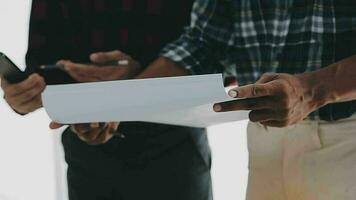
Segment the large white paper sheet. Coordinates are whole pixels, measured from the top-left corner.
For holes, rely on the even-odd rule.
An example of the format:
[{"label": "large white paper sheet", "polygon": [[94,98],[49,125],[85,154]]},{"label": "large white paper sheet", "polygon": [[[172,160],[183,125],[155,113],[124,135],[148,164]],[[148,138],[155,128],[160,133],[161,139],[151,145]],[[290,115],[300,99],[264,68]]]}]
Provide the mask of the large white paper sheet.
[{"label": "large white paper sheet", "polygon": [[243,112],[215,113],[212,108],[213,103],[234,100],[228,96],[223,85],[222,74],[214,74],[212,75],[189,76],[177,77],[117,81],[77,84],[48,86],[42,95],[43,104],[50,118],[54,121],[65,124],[118,121],[122,122],[129,121],[140,121],[169,124],[197,127],[205,127],[222,123],[240,120],[247,119],[247,113]]}]

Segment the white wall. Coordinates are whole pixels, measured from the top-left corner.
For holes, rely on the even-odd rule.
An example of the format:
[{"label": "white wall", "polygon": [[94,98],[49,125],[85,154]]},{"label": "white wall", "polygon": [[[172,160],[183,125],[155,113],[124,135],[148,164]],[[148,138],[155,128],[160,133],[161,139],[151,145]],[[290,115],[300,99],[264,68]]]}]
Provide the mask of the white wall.
[{"label": "white wall", "polygon": [[241,200],[245,199],[247,185],[248,171],[248,163],[247,140],[246,134],[247,120],[242,122],[238,122],[216,126],[209,128],[209,139],[212,150],[213,162],[212,173],[214,192],[215,200]]},{"label": "white wall", "polygon": [[[53,153],[53,141],[51,133],[47,127],[49,121],[44,112],[40,111],[25,117],[18,117],[5,103],[1,97],[0,104],[0,200],[54,200],[55,194],[54,158]],[[27,43],[28,20],[30,5],[30,1],[26,0],[0,0],[0,50],[10,56],[19,66],[24,67],[24,59]]]},{"label": "white wall", "polygon": [[[20,117],[13,113],[13,112],[0,97],[0,200],[66,200],[66,192],[63,184],[65,183],[63,157],[60,145],[58,132],[52,132],[48,129],[49,119],[43,110],[25,117]],[[242,122],[213,127],[209,129],[210,142],[213,150],[213,177],[215,197],[216,200],[243,200],[245,194],[247,179],[247,160],[246,137],[245,133],[246,126],[246,122]],[[15,63],[24,68],[24,57],[27,46],[27,41],[28,21],[30,5],[30,0],[0,0],[0,51],[4,52],[15,61]]]}]

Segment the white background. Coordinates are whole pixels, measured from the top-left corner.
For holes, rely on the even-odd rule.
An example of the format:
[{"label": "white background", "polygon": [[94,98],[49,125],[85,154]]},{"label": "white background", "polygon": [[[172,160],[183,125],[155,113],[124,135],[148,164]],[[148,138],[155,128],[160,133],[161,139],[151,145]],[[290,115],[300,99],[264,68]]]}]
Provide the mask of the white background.
[{"label": "white background", "polygon": [[[45,112],[41,110],[25,117],[21,117],[15,114],[6,104],[1,97],[0,104],[0,200],[65,200],[66,197],[63,156],[59,140],[60,136],[58,132],[53,132],[48,129],[49,120]],[[209,134],[210,142],[213,152],[213,179],[215,198],[217,200],[240,200],[244,199],[247,181],[247,164],[246,129],[246,122],[241,122],[213,127],[209,129]],[[24,68],[24,58],[27,46],[28,28],[28,24],[31,0],[0,0],[0,51],[4,52],[22,68]]]}]

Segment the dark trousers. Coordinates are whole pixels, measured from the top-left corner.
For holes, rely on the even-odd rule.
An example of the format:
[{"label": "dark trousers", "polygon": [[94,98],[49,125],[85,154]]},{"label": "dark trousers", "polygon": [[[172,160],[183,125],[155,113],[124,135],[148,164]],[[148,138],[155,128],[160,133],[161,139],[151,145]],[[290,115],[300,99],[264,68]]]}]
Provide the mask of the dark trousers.
[{"label": "dark trousers", "polygon": [[172,128],[161,137],[154,137],[150,139],[138,139],[134,137],[127,136],[127,139],[122,140],[118,138],[114,138],[107,144],[100,146],[90,146],[82,142],[72,133],[68,129],[63,136],[63,141],[68,167],[68,187],[70,200],[185,200],[212,200],[212,191],[210,171],[210,161],[204,158],[211,155],[203,155],[192,138],[189,132],[189,128],[177,129]]}]

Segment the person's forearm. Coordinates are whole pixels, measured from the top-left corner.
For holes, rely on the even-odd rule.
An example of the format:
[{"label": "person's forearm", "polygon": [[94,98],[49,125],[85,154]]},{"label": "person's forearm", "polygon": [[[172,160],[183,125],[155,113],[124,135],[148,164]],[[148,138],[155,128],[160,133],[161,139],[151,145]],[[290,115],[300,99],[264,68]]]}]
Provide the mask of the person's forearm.
[{"label": "person's forearm", "polygon": [[356,55],[349,58],[343,60],[323,69],[313,72],[303,74],[299,75],[308,94],[313,99],[313,103],[319,107],[331,103],[343,102],[347,101],[356,100]]},{"label": "person's forearm", "polygon": [[168,58],[160,57],[151,64],[141,73],[136,77],[134,78],[139,79],[152,78],[161,77],[165,77],[180,76],[189,75],[190,73],[182,67],[181,67],[177,64],[169,59]]}]

